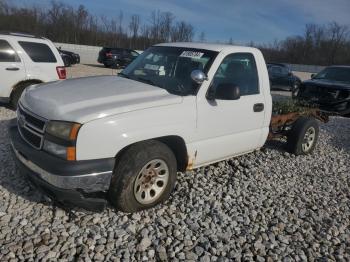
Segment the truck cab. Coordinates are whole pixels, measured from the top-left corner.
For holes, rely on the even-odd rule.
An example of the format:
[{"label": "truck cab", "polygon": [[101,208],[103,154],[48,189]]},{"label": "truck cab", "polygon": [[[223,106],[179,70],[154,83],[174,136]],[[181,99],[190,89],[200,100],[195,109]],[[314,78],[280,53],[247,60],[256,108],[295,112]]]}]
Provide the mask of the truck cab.
[{"label": "truck cab", "polygon": [[17,159],[30,180],[52,197],[62,202],[76,203],[86,208],[94,206],[103,207],[107,199],[117,208],[126,212],[133,212],[152,207],[168,198],[175,185],[176,173],[195,168],[256,150],[263,146],[269,133],[272,105],[267,68],[261,52],[254,48],[227,45],[194,43],[172,43],[152,46],[140,55],[117,76],[102,76],[68,80],[32,86],[25,90],[19,102],[17,117],[11,128],[12,144]]}]

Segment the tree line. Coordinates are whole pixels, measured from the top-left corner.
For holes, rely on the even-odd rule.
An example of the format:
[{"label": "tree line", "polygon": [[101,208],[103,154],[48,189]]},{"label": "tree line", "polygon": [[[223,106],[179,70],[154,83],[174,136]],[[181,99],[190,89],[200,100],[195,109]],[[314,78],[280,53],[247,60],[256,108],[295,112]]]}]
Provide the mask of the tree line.
[{"label": "tree line", "polygon": [[[121,10],[114,18],[109,18],[103,15],[99,16],[93,15],[82,5],[76,8],[62,2],[52,1],[49,7],[45,8],[35,6],[24,8],[15,5],[6,0],[0,0],[0,31],[12,31],[28,33],[44,36],[56,42],[102,46],[109,46],[136,49],[144,49],[156,43],[163,42],[191,41],[196,40],[200,42],[205,42],[205,32],[200,32],[195,40],[195,29],[190,23],[177,19],[173,13],[169,12],[153,11],[144,22],[138,13],[126,18]],[[334,22],[324,25],[310,24],[306,25],[303,35],[287,37],[286,39],[266,44],[254,44],[254,41],[246,44],[257,47],[262,50],[266,60],[270,62],[279,62],[297,64],[330,65],[337,64],[350,64],[350,31],[348,26]],[[226,43],[233,44],[235,39],[231,37]]]},{"label": "tree line", "polygon": [[267,61],[284,62],[292,64],[298,64],[321,65],[325,66],[330,65],[350,65],[350,31],[348,26],[339,24],[335,22],[324,25],[310,24],[305,25],[304,35],[289,37],[281,41],[276,41],[272,43],[264,45],[256,45],[262,50]]},{"label": "tree line", "polygon": [[82,5],[76,8],[61,2],[52,1],[48,8],[42,8],[38,6],[33,6],[29,8],[23,8],[12,4],[5,0],[0,0],[0,31],[11,31],[27,33],[44,36],[55,42],[59,42],[100,46],[112,46],[136,49],[144,49],[156,43],[163,42],[192,41],[194,37],[195,33],[193,26],[185,21],[179,20],[170,12],[153,11],[146,22],[142,23],[140,15],[135,14],[126,20],[122,11],[117,14],[115,18],[109,18],[103,15],[99,16],[93,15]]}]

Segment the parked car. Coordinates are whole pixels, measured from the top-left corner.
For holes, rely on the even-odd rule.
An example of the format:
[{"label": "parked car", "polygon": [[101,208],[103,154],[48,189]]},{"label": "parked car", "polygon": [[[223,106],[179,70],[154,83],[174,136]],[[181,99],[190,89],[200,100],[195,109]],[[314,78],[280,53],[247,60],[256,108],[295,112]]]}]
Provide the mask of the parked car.
[{"label": "parked car", "polygon": [[269,76],[271,86],[271,90],[284,90],[294,92],[292,91],[297,90],[301,82],[301,79],[294,75],[288,66],[284,64],[276,63],[268,63],[267,65]]},{"label": "parked car", "polygon": [[46,82],[53,81],[66,78],[66,71],[62,60],[57,50],[51,41],[44,38],[31,35],[16,33],[0,33],[0,101],[11,104],[15,108],[20,97],[24,89],[31,85]]},{"label": "parked car", "polygon": [[302,83],[296,96],[297,99],[301,99],[306,101],[317,105],[323,110],[346,116],[350,116],[350,66],[331,66],[326,68],[317,74],[312,74],[312,79],[305,81]]},{"label": "parked car", "polygon": [[16,120],[11,123],[10,132],[15,156],[27,177],[58,202],[73,204],[89,209],[99,209],[105,206],[107,199],[117,208],[126,212],[133,212],[152,207],[168,198],[176,182],[177,171],[189,170],[253,151],[262,147],[268,137],[288,136],[288,149],[295,154],[310,154],[315,147],[318,134],[318,122],[299,113],[272,116],[272,101],[267,69],[262,53],[254,48],[215,44],[193,43],[171,43],[153,46],[144,52],[117,76],[102,76],[67,80],[62,82],[44,84],[27,89],[21,98]]},{"label": "parked car", "polygon": [[81,63],[80,62],[80,55],[76,53],[70,51],[62,50],[60,46],[58,49],[58,50],[66,67],[70,67],[72,65]]},{"label": "parked car", "polygon": [[115,48],[103,47],[99,54],[98,58],[98,62],[104,64],[105,67],[121,68],[126,66],[134,60],[139,54],[137,51],[128,49],[120,48]]}]

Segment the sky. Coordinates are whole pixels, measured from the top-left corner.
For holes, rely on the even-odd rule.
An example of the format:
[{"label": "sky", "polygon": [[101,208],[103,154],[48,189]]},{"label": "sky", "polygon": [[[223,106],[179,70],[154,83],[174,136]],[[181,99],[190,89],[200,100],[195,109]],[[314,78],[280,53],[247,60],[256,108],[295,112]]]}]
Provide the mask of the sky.
[{"label": "sky", "polygon": [[[123,11],[125,24],[127,18],[134,14],[140,14],[142,22],[148,22],[150,14],[153,10],[168,11],[172,12],[178,20],[183,20],[192,24],[195,29],[196,35],[194,40],[198,39],[199,34],[204,30],[206,41],[211,42],[221,41],[222,42],[227,41],[232,37],[233,41],[237,43],[246,43],[252,41],[256,43],[267,43],[277,40],[281,40],[289,36],[302,35],[306,24],[311,23],[324,24],[335,21],[341,24],[350,26],[350,0],[167,0],[60,0],[76,7],[82,4],[92,13],[99,16],[104,15],[110,18],[117,18],[120,11]],[[33,4],[45,7],[50,4],[51,0],[11,0],[11,2],[24,7],[33,5]]]}]

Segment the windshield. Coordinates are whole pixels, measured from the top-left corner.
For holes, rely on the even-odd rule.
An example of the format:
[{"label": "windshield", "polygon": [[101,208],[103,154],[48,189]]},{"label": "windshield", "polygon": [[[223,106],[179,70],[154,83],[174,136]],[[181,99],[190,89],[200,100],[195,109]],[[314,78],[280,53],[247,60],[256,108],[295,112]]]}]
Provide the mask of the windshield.
[{"label": "windshield", "polygon": [[190,75],[193,70],[198,69],[202,70],[206,74],[218,53],[213,51],[189,48],[167,47],[156,46],[148,49],[140,55],[128,66],[120,73],[120,76],[149,84],[165,89],[170,93],[183,96],[188,95],[194,95],[198,92],[199,85],[192,81]]},{"label": "windshield", "polygon": [[315,76],[314,79],[324,79],[336,81],[345,82],[349,82],[350,84],[350,68],[340,67],[329,67],[327,68],[326,68]]}]

